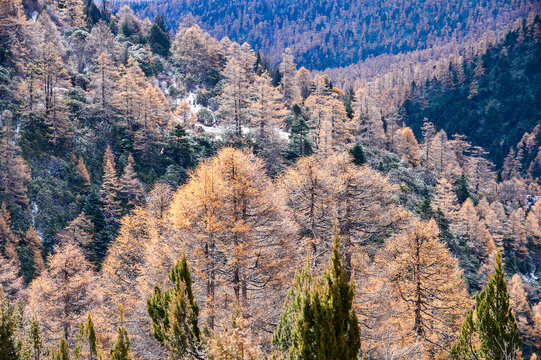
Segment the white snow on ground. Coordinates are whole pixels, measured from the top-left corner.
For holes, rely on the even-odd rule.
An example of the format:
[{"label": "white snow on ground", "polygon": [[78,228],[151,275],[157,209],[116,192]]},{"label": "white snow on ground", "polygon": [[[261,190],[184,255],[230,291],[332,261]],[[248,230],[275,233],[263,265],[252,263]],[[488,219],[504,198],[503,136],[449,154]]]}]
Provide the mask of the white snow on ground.
[{"label": "white snow on ground", "polygon": [[[195,117],[199,111],[204,108],[204,107],[196,103],[196,93],[190,92],[186,97],[177,100],[177,105],[183,102],[187,103],[189,110]],[[199,123],[195,124],[207,133],[220,139],[222,139],[224,134],[228,129],[228,128],[222,125],[206,126],[202,124]],[[280,139],[289,140],[290,134],[282,129],[275,129]],[[250,128],[242,126],[242,133],[245,135],[250,133]],[[216,123],[216,119],[214,113],[211,111],[213,118],[213,122]]]},{"label": "white snow on ground", "polygon": [[190,92],[186,98],[185,98],[181,100],[187,102],[191,112],[195,115],[203,108],[202,106],[196,103],[196,94],[195,94],[192,92]]},{"label": "white snow on ground", "polygon": [[43,242],[43,236],[42,232],[37,229],[36,226],[35,222],[35,218],[39,211],[39,208],[37,204],[33,202],[32,202],[30,206],[31,208],[31,220],[32,224],[36,230],[36,232],[40,241]]}]

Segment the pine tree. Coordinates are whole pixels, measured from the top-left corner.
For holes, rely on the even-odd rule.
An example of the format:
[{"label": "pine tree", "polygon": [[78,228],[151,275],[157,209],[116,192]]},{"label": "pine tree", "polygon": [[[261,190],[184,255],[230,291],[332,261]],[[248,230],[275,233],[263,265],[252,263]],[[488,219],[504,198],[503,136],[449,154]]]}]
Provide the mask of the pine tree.
[{"label": "pine tree", "polygon": [[118,179],[116,173],[116,163],[110,146],[108,146],[105,152],[103,160],[103,180],[100,193],[101,195],[103,206],[103,211],[108,222],[109,223],[117,223],[119,216],[119,206],[120,204],[118,200]]},{"label": "pine tree", "polygon": [[89,360],[94,360],[98,359],[98,342],[93,321],[89,312],[86,321],[82,321],[79,326],[79,332],[76,337],[79,341],[74,350],[74,354],[77,359],[82,358]]},{"label": "pine tree", "polygon": [[366,162],[366,156],[362,147],[360,144],[355,144],[350,150],[350,152],[353,157],[353,163],[360,166]]},{"label": "pine tree", "polygon": [[342,266],[338,249],[340,241],[336,238],[329,268],[325,275],[324,285],[315,287],[303,300],[300,316],[293,330],[293,339],[289,359],[303,359],[325,360],[337,359],[352,360],[357,359],[361,346],[360,333],[357,316],[353,307],[354,285],[348,280],[349,276]]},{"label": "pine tree", "polygon": [[52,360],[70,360],[69,347],[68,342],[63,338],[61,338],[59,346],[53,353]]},{"label": "pine tree", "polygon": [[147,300],[147,311],[152,320],[152,333],[155,339],[167,349],[172,357],[180,359],[187,355],[198,359],[202,359],[201,352],[201,334],[198,323],[199,311],[199,305],[194,299],[192,288],[192,284],[191,273],[185,255],[173,267],[169,275],[169,279],[174,286],[174,288],[163,292],[157,285],[155,286],[153,296]]},{"label": "pine tree", "polygon": [[42,333],[39,324],[35,318],[31,318],[29,321],[29,328],[27,336],[27,341],[30,348],[30,352],[31,360],[40,360],[43,352],[43,342]]},{"label": "pine tree", "polygon": [[160,55],[164,57],[168,57],[171,45],[169,35],[165,25],[164,19],[161,15],[157,15],[150,30],[149,41],[152,52]]},{"label": "pine tree", "polygon": [[462,205],[471,195],[466,177],[464,173],[457,179],[455,187],[455,192],[457,197],[458,203]]},{"label": "pine tree", "polygon": [[18,349],[19,347],[16,336],[17,324],[16,316],[14,307],[10,303],[3,291],[0,285],[0,360],[20,360]]},{"label": "pine tree", "polygon": [[451,350],[450,359],[484,359],[488,360],[505,359],[518,359],[517,353],[522,345],[517,325],[511,310],[505,275],[502,265],[502,258],[498,251],[495,258],[494,271],[483,291],[477,294],[475,307],[467,316],[463,324],[460,337]]},{"label": "pine tree", "polygon": [[130,348],[131,345],[127,330],[123,327],[123,314],[121,309],[120,320],[120,325],[117,330],[117,340],[113,345],[110,351],[110,360],[131,360],[133,359]]},{"label": "pine tree", "polygon": [[288,152],[287,157],[290,160],[294,160],[300,157],[306,156],[312,154],[312,145],[309,138],[310,128],[309,124],[305,120],[302,114],[302,109],[296,104],[291,108],[294,114],[295,119],[290,129],[290,140]]},{"label": "pine tree", "polygon": [[310,269],[310,262],[308,258],[304,267],[296,271],[293,283],[290,287],[287,294],[280,319],[272,338],[272,344],[280,353],[282,358],[286,358],[292,345],[292,331],[299,320],[299,316],[302,314],[301,310],[305,299],[309,292],[312,285],[312,275]]}]

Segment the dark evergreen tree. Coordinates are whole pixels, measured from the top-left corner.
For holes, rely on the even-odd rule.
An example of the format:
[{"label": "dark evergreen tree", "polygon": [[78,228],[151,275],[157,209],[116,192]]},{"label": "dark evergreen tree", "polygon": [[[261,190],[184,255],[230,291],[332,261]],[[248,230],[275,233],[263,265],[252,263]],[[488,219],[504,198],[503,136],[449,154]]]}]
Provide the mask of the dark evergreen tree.
[{"label": "dark evergreen tree", "polygon": [[434,212],[431,205],[430,199],[426,196],[419,204],[417,207],[417,212],[421,218],[422,219],[426,221],[427,221],[434,217]]},{"label": "dark evergreen tree", "polygon": [[108,245],[112,240],[114,236],[114,229],[106,223],[106,219],[102,210],[102,204],[98,191],[92,190],[84,200],[82,208],[83,211],[92,223],[96,232],[93,243],[90,247],[93,250],[95,259],[100,261],[105,257]]},{"label": "dark evergreen tree", "polygon": [[16,337],[16,332],[17,322],[14,308],[10,303],[0,285],[0,360],[16,360],[20,359],[18,351],[19,346]]},{"label": "dark evergreen tree", "polygon": [[91,28],[94,24],[96,24],[101,18],[101,13],[100,11],[93,0],[86,0],[85,5],[85,14],[87,26]]},{"label": "dark evergreen tree", "polygon": [[193,147],[188,136],[188,134],[182,125],[176,124],[174,128],[170,131],[164,150],[164,154],[176,165],[178,165],[186,169],[195,165],[193,151]]},{"label": "dark evergreen tree", "polygon": [[164,57],[168,56],[171,45],[169,35],[166,29],[163,17],[159,14],[155,19],[153,24],[150,30],[149,38],[149,42],[152,52],[160,55]]},{"label": "dark evergreen tree", "polygon": [[517,359],[521,344],[520,335],[511,308],[504,271],[502,265],[502,258],[498,251],[495,258],[495,271],[490,277],[488,282],[483,291],[476,296],[476,302],[474,310],[470,311],[463,324],[460,337],[451,350],[450,357],[455,360],[470,359],[500,360],[509,359]]},{"label": "dark evergreen tree", "polygon": [[[303,117],[300,113],[300,108],[298,105],[294,105],[292,109],[295,115],[295,120],[291,126],[290,133],[291,134],[287,156],[288,160],[295,160],[296,158],[311,155],[313,151],[311,143],[308,137],[310,127]],[[297,107],[299,111],[299,115],[295,111],[294,107]]]},{"label": "dark evergreen tree", "polygon": [[457,179],[456,183],[455,192],[459,203],[462,204],[469,198],[471,197],[471,195],[468,184],[465,174],[463,174]]},{"label": "dark evergreen tree", "polygon": [[292,344],[288,358],[298,360],[332,360],[336,359],[353,360],[358,358],[361,345],[359,325],[355,311],[353,307],[354,287],[341,263],[339,250],[339,239],[335,238],[333,253],[331,260],[330,269],[326,272],[324,283],[313,288],[304,298],[300,315],[295,327],[292,332]]},{"label": "dark evergreen tree", "polygon": [[365,163],[366,163],[366,157],[363,149],[361,145],[360,144],[356,144],[351,148],[350,152],[353,157],[353,163],[356,165],[361,165]]},{"label": "dark evergreen tree", "polygon": [[174,286],[171,290],[163,291],[157,286],[155,286],[153,296],[147,300],[147,311],[152,320],[152,333],[155,339],[166,348],[174,358],[182,358],[185,356],[190,356],[199,359],[203,359],[201,355],[201,335],[198,323],[199,309],[199,305],[194,299],[192,288],[191,273],[185,256],[174,265],[169,275],[169,279]]},{"label": "dark evergreen tree", "polygon": [[39,324],[35,318],[29,320],[28,342],[30,349],[32,357],[30,358],[33,360],[39,360],[41,359],[43,343],[42,334]]}]

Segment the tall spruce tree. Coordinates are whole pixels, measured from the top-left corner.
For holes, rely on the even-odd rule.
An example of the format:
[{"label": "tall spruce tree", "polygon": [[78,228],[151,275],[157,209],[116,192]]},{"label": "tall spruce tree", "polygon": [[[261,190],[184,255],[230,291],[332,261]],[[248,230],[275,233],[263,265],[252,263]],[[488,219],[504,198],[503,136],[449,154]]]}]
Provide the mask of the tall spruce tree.
[{"label": "tall spruce tree", "polygon": [[469,312],[463,324],[460,337],[451,350],[450,358],[454,360],[472,359],[495,360],[510,360],[517,359],[521,344],[518,328],[511,310],[505,275],[502,265],[502,257],[498,251],[495,258],[495,272],[491,275],[485,288],[477,295],[475,308]]},{"label": "tall spruce tree", "polygon": [[174,265],[169,275],[169,279],[174,286],[171,290],[163,291],[157,286],[155,286],[153,296],[147,300],[147,311],[152,320],[153,336],[162,345],[167,348],[172,358],[181,359],[185,357],[203,359],[201,352],[201,335],[198,323],[199,309],[199,305],[194,299],[192,288],[191,273],[185,256]]},{"label": "tall spruce tree", "polygon": [[339,249],[339,238],[335,237],[334,246],[329,269],[326,273],[324,283],[314,286],[310,293],[305,296],[301,310],[301,314],[292,332],[292,344],[289,355],[290,360],[329,360],[334,359],[353,360],[358,358],[361,345],[360,334],[357,316],[353,307],[354,287],[341,263]]}]

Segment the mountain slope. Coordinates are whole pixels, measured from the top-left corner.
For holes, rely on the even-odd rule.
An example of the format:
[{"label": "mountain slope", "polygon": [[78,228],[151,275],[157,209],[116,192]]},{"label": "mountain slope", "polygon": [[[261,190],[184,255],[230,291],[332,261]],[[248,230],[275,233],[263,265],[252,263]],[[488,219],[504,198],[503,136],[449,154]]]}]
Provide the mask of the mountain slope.
[{"label": "mountain slope", "polygon": [[511,147],[518,144],[525,132],[531,132],[541,119],[541,18],[537,17],[531,26],[524,25],[516,31],[510,32],[502,43],[487,50],[486,54],[464,63],[463,67],[453,65],[448,75],[427,83],[425,87],[418,87],[411,98],[404,103],[401,110],[405,123],[418,134],[425,118],[450,134],[465,134],[472,143],[483,147],[489,152],[489,156],[498,166],[502,165],[505,156]]},{"label": "mountain slope", "polygon": [[500,1],[431,0],[394,2],[390,1],[375,2],[367,0],[325,0],[316,2],[305,0],[294,1],[258,0],[172,0],[155,0],[157,1],[128,2],[139,15],[153,18],[159,14],[164,16],[167,23],[175,32],[182,18],[190,14],[216,37],[229,36],[232,40],[250,43],[253,47],[268,52],[273,60],[277,60],[286,47],[291,47],[299,64],[312,69],[322,69],[348,65],[378,54],[392,54],[444,44],[453,40],[464,41],[505,24],[509,24],[519,17],[523,17],[540,5],[535,1],[508,0]]}]

